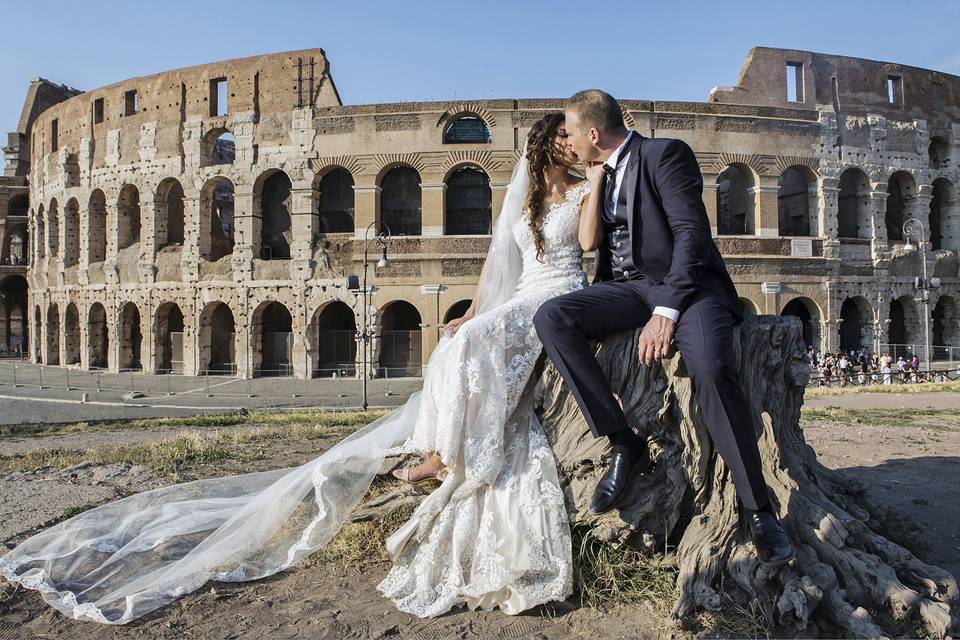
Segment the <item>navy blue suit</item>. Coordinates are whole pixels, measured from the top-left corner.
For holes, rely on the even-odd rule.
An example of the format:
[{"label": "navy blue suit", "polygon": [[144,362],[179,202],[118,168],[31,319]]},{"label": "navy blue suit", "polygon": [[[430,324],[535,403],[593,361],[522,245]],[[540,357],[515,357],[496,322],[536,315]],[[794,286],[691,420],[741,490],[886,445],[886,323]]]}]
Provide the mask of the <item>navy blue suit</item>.
[{"label": "navy blue suit", "polygon": [[[595,279],[589,287],[546,301],[533,319],[545,350],[570,389],[595,437],[630,428],[588,343],[645,325],[654,307],[664,306],[681,312],[675,331],[675,340],[693,384],[695,396],[715,445],[730,470],[741,501],[747,508],[760,509],[769,501],[751,416],[732,358],[732,330],[742,318],[742,306],[719,251],[713,242],[702,198],[702,177],[692,149],[682,140],[647,138],[635,133],[629,144],[629,157],[618,200],[627,206],[617,212],[629,225],[629,247],[612,248],[606,235],[597,251]],[[628,250],[637,271],[614,279],[614,259]]]}]

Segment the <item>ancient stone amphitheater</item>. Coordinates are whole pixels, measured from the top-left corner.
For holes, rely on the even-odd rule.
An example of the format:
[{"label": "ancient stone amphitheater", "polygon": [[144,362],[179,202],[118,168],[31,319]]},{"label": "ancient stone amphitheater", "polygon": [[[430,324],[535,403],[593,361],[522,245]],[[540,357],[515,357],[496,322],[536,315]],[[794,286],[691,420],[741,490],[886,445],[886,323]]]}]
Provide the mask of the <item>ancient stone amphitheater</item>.
[{"label": "ancient stone amphitheater", "polygon": [[[358,373],[358,329],[367,318],[372,376],[418,375],[448,319],[461,315],[471,296],[510,174],[529,125],[545,112],[562,109],[561,99],[506,99],[454,102],[342,105],[324,51],[313,49],[212,63],[141,77],[84,92],[38,79],[30,87],[21,120],[8,139],[6,176],[0,180],[0,352],[26,351],[32,361],[69,367],[307,377]],[[809,344],[828,350],[857,347],[917,352],[924,343],[925,309],[929,308],[934,356],[943,359],[960,345],[958,258],[960,223],[956,192],[960,138],[960,77],[903,65],[793,50],[752,48],[733,87],[714,87],[705,103],[622,99],[628,125],[647,136],[683,138],[696,150],[704,180],[704,200],[719,247],[750,312],[800,316]],[[915,287],[925,255],[929,275],[941,279],[924,306]],[[370,306],[348,277],[363,276],[364,249],[369,247]],[[376,220],[390,228],[387,268],[376,267],[379,255]],[[922,223],[912,238],[904,235],[903,223],[913,217]]]}]

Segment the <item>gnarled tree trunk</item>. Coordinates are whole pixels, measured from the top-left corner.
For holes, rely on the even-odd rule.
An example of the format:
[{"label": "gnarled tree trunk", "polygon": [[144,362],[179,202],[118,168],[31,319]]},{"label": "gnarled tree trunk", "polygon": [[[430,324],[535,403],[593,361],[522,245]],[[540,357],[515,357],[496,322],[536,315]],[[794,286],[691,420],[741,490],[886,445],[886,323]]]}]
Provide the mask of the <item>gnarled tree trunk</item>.
[{"label": "gnarled tree trunk", "polygon": [[[671,615],[681,625],[699,610],[719,610],[724,604],[719,585],[732,600],[759,605],[769,620],[782,627],[804,630],[813,621],[862,637],[880,637],[920,630],[939,638],[957,631],[958,583],[948,572],[920,561],[911,552],[878,534],[861,499],[863,491],[820,463],[798,424],[809,369],[803,357],[801,325],[794,318],[761,317],[749,319],[735,331],[735,354],[746,396],[750,401],[766,479],[780,517],[796,547],[797,557],[787,566],[771,570],[760,565],[741,519],[731,475],[713,448],[679,355],[649,369],[639,364],[635,353],[639,330],[608,338],[598,349],[599,360],[632,425],[650,444],[650,464],[646,472],[635,474],[619,509],[597,517],[588,512],[589,499],[609,452],[606,438],[593,439],[573,398],[552,365],[544,371],[542,421],[557,457],[572,524],[588,527],[598,539],[661,553],[667,540],[676,544],[679,595]],[[381,496],[356,515],[366,518],[411,497],[405,491]]]}]

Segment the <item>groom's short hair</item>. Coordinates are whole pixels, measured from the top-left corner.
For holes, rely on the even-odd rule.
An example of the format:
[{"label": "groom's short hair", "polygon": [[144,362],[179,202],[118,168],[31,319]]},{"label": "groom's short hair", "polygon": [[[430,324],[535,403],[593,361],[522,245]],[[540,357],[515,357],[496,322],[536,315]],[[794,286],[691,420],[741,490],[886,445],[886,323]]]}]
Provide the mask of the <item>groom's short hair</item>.
[{"label": "groom's short hair", "polygon": [[578,92],[569,99],[565,108],[576,113],[585,129],[596,128],[602,132],[615,132],[625,129],[622,108],[614,97],[600,89],[591,89]]}]

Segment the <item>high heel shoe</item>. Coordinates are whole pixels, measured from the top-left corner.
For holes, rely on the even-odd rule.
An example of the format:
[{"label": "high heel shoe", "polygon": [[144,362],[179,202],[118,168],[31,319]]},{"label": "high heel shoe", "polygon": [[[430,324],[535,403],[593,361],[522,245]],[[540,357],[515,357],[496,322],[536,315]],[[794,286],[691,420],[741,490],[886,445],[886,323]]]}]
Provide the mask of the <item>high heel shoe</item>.
[{"label": "high heel shoe", "polygon": [[444,466],[432,474],[427,475],[415,480],[410,479],[410,474],[414,468],[408,468],[394,469],[391,473],[392,476],[402,481],[418,487],[433,482],[441,482],[446,479],[451,471],[449,467]]}]

